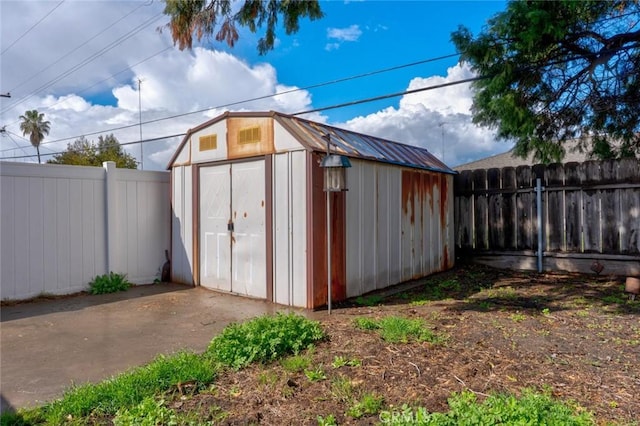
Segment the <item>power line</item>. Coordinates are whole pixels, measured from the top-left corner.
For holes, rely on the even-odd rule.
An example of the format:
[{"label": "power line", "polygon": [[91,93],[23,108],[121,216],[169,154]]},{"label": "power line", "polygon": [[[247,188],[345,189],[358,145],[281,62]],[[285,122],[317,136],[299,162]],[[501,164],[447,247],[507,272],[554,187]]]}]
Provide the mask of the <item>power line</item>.
[{"label": "power line", "polygon": [[[164,136],[137,141],[121,143],[118,144],[121,146],[125,146],[139,144],[154,142],[167,139],[184,136],[187,134],[185,133],[180,133]],[[37,154],[30,154],[32,155],[27,155],[7,157],[0,157],[0,160],[17,159],[30,158],[37,157]],[[40,156],[51,156],[64,153],[66,150],[64,151],[60,151],[48,153],[41,153]],[[17,148],[12,148],[12,150],[19,149]]]},{"label": "power line", "polygon": [[151,3],[144,3],[136,7],[126,14],[87,40],[83,43],[79,45],[62,56],[55,61],[23,81],[16,86],[9,91],[14,92],[18,88],[19,88],[47,70],[61,61],[66,58],[73,53],[107,31],[142,7],[149,5]]},{"label": "power line", "polygon": [[19,103],[29,99],[87,65],[105,53],[113,49],[127,39],[138,33],[161,17],[164,13],[160,12],[117,39],[107,46],[86,58],[81,62],[70,68],[55,78],[44,84],[28,95],[21,98],[0,112],[1,115],[16,107]]},{"label": "power line", "polygon": [[64,3],[65,0],[62,0],[52,9],[43,17],[33,25],[20,36],[0,53],[0,55],[4,54],[6,52],[36,27],[48,17],[60,6]]},{"label": "power line", "polygon": [[341,108],[349,106],[372,102],[385,99],[402,96],[415,93],[431,90],[447,87],[455,85],[469,83],[489,78],[491,76],[478,76],[474,77],[430,86],[383,95],[348,102],[304,111],[291,114],[289,114],[294,116],[333,109]]},{"label": "power line", "polygon": [[[300,88],[292,89],[276,93],[228,103],[164,117],[159,118],[142,122],[142,124],[148,124],[182,117],[221,108],[227,108],[233,106],[297,92],[335,84],[383,73],[432,62],[459,56],[459,54],[455,53],[426,59],[405,64],[390,67],[368,72],[314,84]],[[89,136],[121,130],[141,125],[139,123],[87,133],[46,142],[45,144],[49,144],[74,139],[83,136]]]},{"label": "power line", "polygon": [[[485,76],[477,76],[479,77],[474,77],[420,88],[369,98],[349,102],[321,108],[294,113],[289,115],[295,116],[323,110],[333,109],[358,104],[371,102],[383,99],[405,95],[452,86],[455,85],[464,84],[488,78],[490,78]],[[140,143],[146,143],[152,141],[185,135],[187,133],[183,133],[135,142],[123,143],[119,145],[130,145]],[[36,155],[26,156],[4,157],[6,159],[12,159],[32,157]],[[60,139],[60,140],[48,142],[49,143],[62,141],[67,139]],[[138,126],[136,124],[127,127]],[[89,135],[93,135],[91,134],[85,134],[84,136]],[[57,152],[62,154],[63,151]]]},{"label": "power line", "polygon": [[[128,67],[124,68],[109,76],[95,83],[76,92],[76,94],[80,94],[85,92],[94,87],[104,82],[109,80],[114,77],[127,71],[133,69],[137,66],[167,51],[173,49],[173,46],[169,46],[151,55]],[[52,107],[57,105],[66,101],[67,99],[60,98],[58,101],[43,108],[40,108],[37,110],[46,112],[52,109]],[[10,126],[19,122],[19,119],[7,125]]]}]

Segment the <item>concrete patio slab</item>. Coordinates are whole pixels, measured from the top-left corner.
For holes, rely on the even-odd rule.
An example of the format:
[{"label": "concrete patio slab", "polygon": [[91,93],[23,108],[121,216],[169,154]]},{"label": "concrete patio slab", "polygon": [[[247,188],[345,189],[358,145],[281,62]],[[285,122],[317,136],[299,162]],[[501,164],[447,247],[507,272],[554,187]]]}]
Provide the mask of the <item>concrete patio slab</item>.
[{"label": "concrete patio slab", "polygon": [[148,363],[159,354],[169,354],[185,348],[198,352],[204,351],[212,338],[228,324],[275,311],[291,311],[292,309],[263,301],[210,291],[199,287],[190,287],[173,284],[158,284],[135,287],[125,292],[106,295],[80,295],[62,299],[41,301],[2,307],[0,311],[0,359],[0,398],[3,411],[37,405],[60,397],[71,385],[99,381],[134,367]]}]

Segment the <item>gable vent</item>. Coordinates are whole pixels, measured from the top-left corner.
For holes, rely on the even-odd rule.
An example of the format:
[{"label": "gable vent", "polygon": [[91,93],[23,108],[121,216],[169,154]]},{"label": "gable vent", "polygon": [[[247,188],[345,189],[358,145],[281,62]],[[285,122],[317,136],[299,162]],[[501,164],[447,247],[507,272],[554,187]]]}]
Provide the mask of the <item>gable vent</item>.
[{"label": "gable vent", "polygon": [[238,144],[258,143],[261,139],[261,131],[260,127],[256,126],[256,127],[242,129],[238,131]]},{"label": "gable vent", "polygon": [[217,149],[217,134],[213,134],[209,135],[201,136],[199,138],[199,150],[202,151],[213,150]]}]

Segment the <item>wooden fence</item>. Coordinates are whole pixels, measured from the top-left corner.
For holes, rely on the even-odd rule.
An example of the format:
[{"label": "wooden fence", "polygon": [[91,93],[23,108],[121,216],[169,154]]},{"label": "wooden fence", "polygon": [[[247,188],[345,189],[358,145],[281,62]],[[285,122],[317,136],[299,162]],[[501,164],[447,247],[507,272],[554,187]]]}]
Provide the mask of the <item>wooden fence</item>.
[{"label": "wooden fence", "polygon": [[454,180],[455,205],[456,247],[459,254],[469,253],[475,256],[495,256],[494,261],[507,266],[515,261],[519,262],[519,268],[534,265],[538,242],[537,212],[535,186],[537,177],[541,179],[544,190],[542,196],[542,238],[546,269],[587,270],[594,260],[599,260],[609,271],[627,274],[640,274],[640,161],[636,159],[623,159],[574,163],[482,169],[463,171]]}]

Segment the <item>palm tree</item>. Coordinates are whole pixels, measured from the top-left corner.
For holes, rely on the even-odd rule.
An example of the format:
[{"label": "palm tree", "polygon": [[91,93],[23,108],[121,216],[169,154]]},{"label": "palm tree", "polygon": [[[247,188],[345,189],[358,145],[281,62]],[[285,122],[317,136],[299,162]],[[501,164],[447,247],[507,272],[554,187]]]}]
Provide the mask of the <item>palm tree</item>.
[{"label": "palm tree", "polygon": [[36,149],[39,163],[41,163],[39,148],[41,142],[44,138],[44,136],[49,134],[50,126],[50,121],[44,121],[44,113],[40,113],[36,110],[29,110],[19,117],[21,121],[20,125],[20,129],[23,133],[23,136],[30,135],[30,142]]}]

